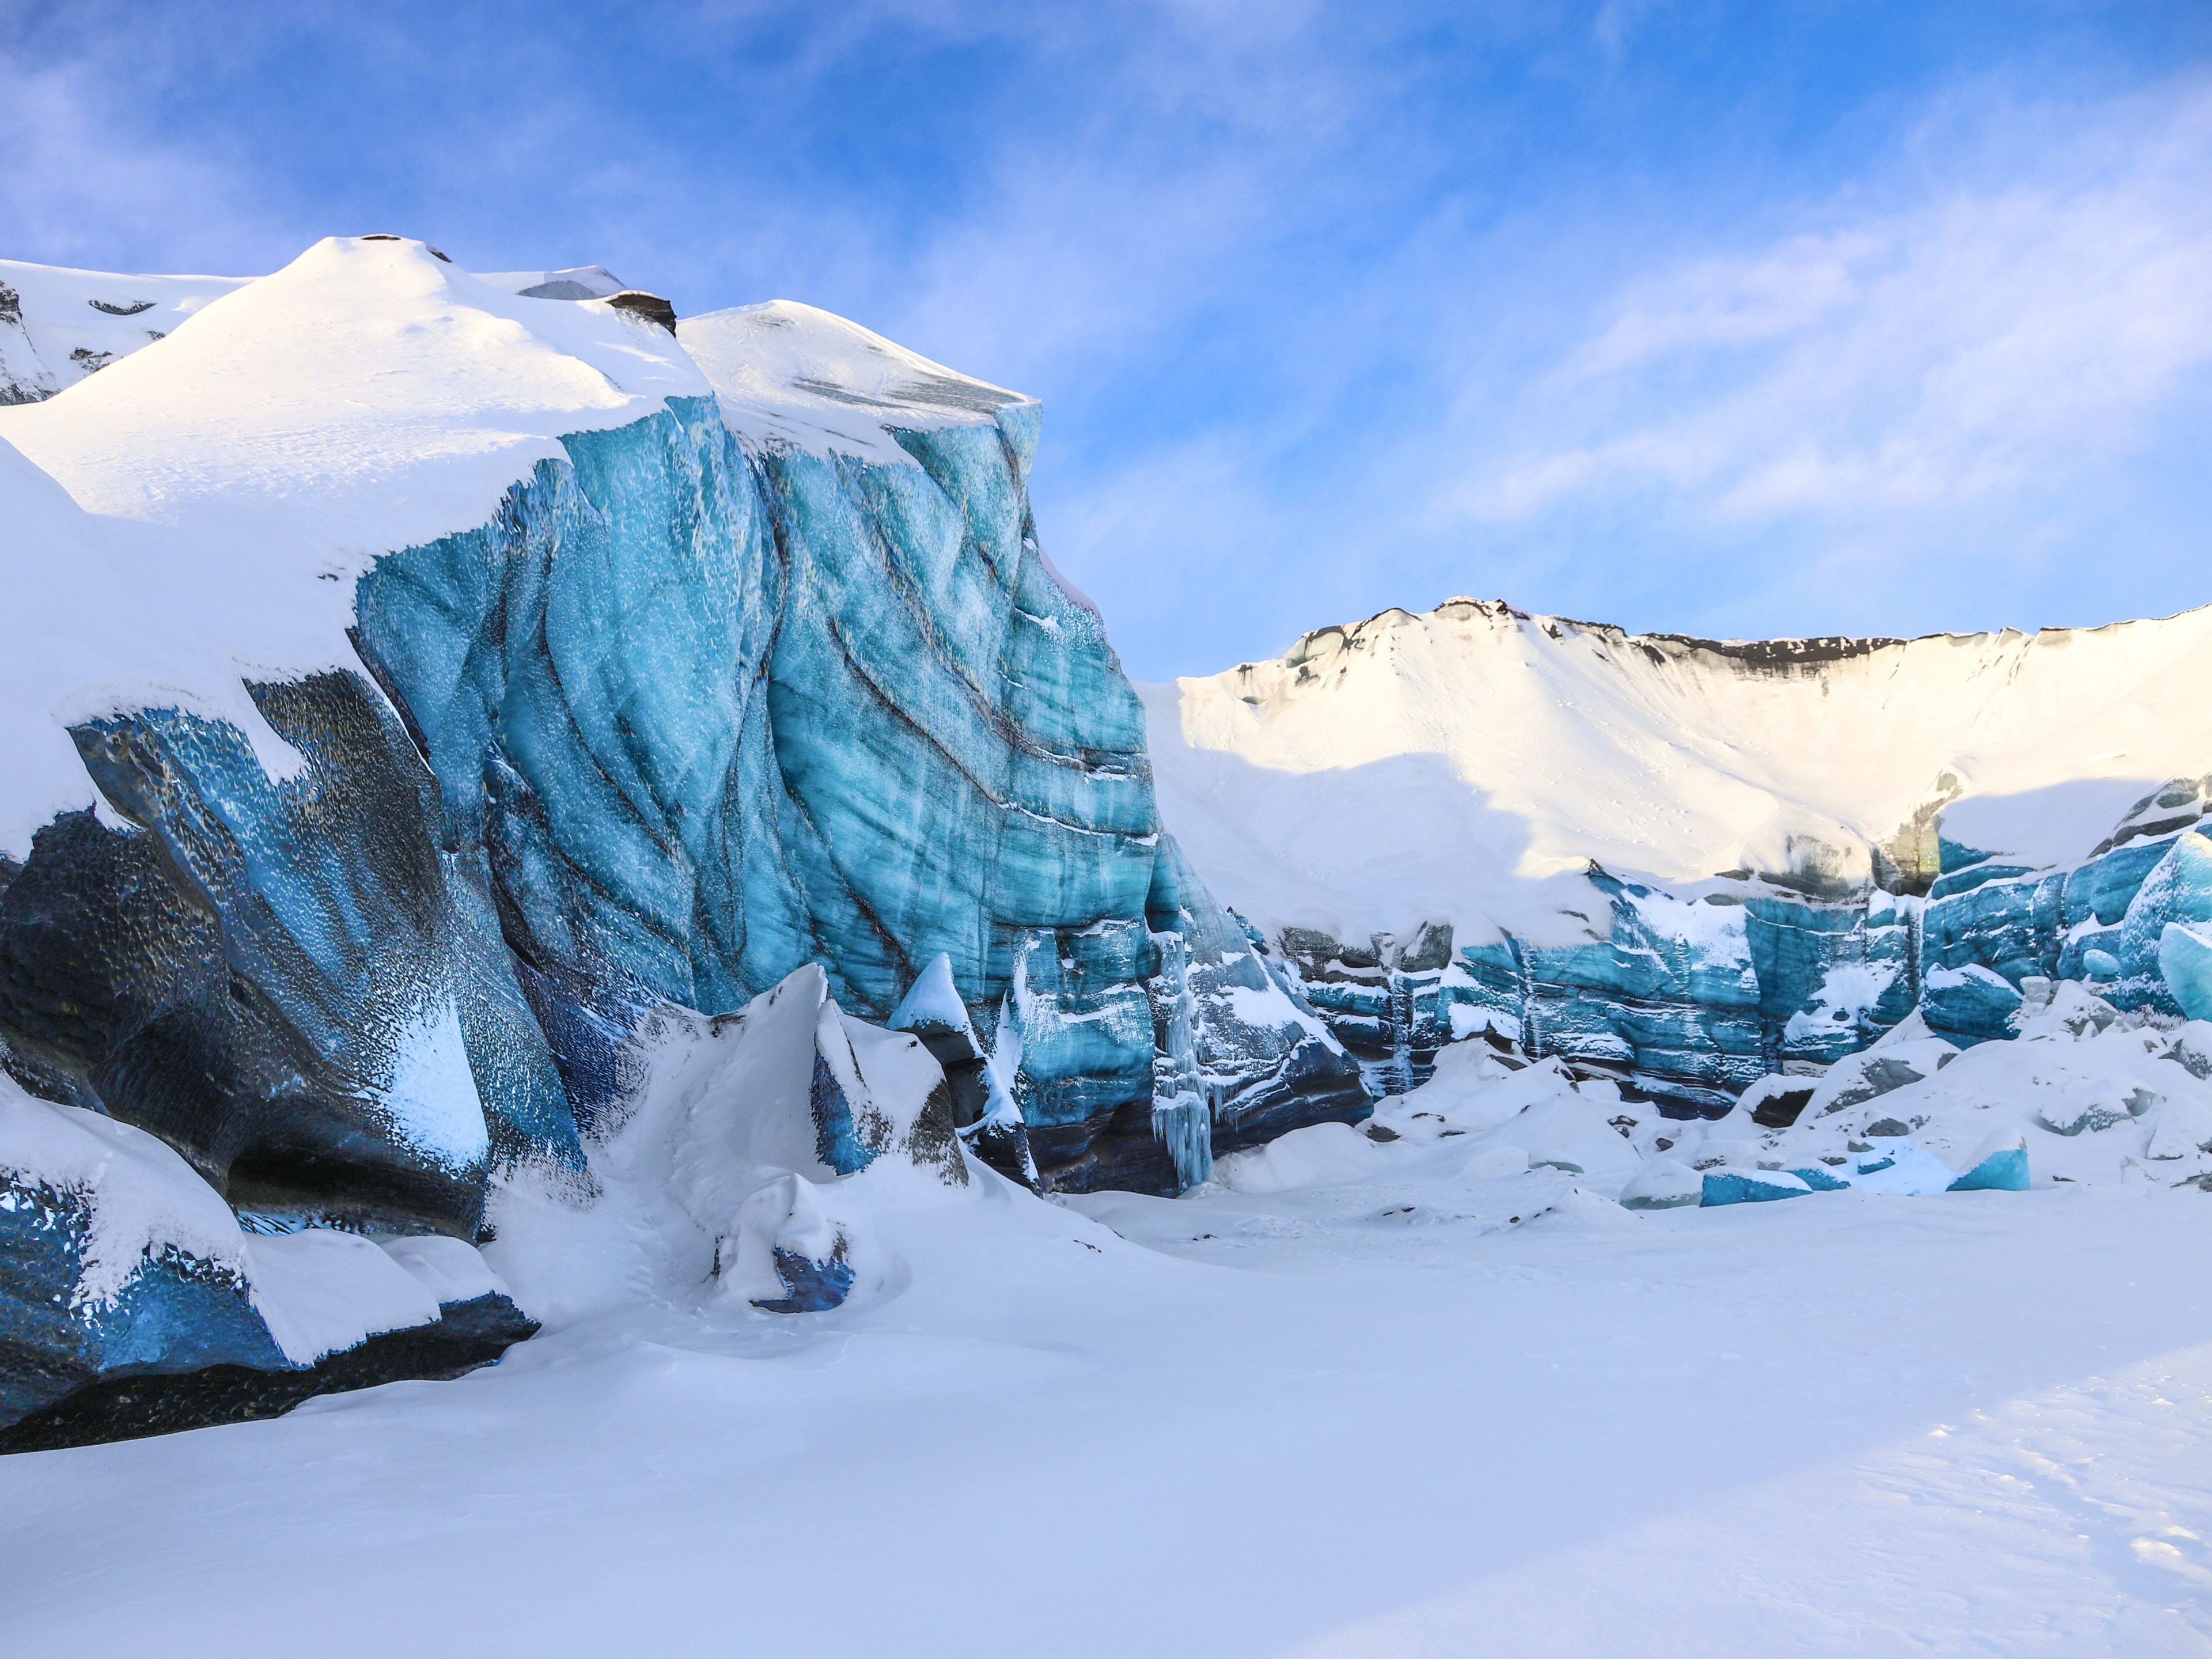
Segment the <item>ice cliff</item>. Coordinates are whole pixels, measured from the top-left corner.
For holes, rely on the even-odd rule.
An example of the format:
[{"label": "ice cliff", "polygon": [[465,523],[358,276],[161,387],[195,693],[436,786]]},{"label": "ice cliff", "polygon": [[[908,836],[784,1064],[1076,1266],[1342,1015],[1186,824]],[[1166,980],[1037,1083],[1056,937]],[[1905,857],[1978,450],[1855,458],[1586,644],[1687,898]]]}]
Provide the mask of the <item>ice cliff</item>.
[{"label": "ice cliff", "polygon": [[[261,280],[134,278],[8,266],[0,305],[0,490],[12,532],[0,641],[0,1052],[25,1112],[61,1111],[145,1133],[257,1237],[480,1237],[487,1194],[520,1168],[558,1170],[587,1197],[596,1149],[635,1107],[640,1034],[740,1012],[804,969],[844,1019],[886,1022],[932,972],[947,979],[994,1090],[932,1108],[1017,1179],[1170,1190],[1204,1176],[1214,1151],[1368,1109],[1362,1079],[1285,969],[1218,905],[1160,823],[1139,705],[1093,606],[1052,570],[1027,505],[1039,408],[811,307],[779,302],[685,319],[596,269],[472,277],[425,244],[383,236],[329,240]],[[57,1352],[52,1309],[86,1310],[70,1388],[270,1361],[266,1334],[84,1297],[79,1236],[100,1194],[26,1152],[11,1177],[46,1219],[12,1247],[0,1293],[0,1370],[28,1375]],[[252,1274],[218,1255],[147,1242],[131,1272],[252,1292]],[[883,1151],[836,1127],[834,1043],[812,1097],[829,1170],[852,1176]]]},{"label": "ice cliff", "polygon": [[1394,1090],[1420,1082],[1438,1045],[1479,1031],[1568,1062],[1679,1115],[1718,1115],[1762,1077],[1821,1072],[1909,1018],[1961,1046],[2013,1034],[2020,1010],[2062,980],[2085,981],[2114,1006],[2169,1018],[2212,1012],[2212,846],[2203,837],[2212,708],[2193,692],[2212,636],[2212,611],[2087,630],[1742,643],[1650,635],[1457,599],[1424,616],[1399,611],[1307,635],[1283,659],[1146,691],[1161,802],[1195,866],[1295,972],[1333,1030]]}]

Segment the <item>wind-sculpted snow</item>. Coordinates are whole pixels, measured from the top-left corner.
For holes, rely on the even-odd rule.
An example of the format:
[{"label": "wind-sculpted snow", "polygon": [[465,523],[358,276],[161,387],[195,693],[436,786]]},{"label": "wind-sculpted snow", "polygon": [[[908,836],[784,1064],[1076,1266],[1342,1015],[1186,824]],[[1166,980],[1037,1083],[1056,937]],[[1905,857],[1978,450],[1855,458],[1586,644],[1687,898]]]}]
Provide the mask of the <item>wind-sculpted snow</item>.
[{"label": "wind-sculpted snow", "polygon": [[[986,1083],[976,1150],[1024,1183],[1173,1190],[1205,1178],[1213,1150],[1365,1110],[1368,1088],[1284,965],[1223,911],[1161,831],[1138,703],[1094,609],[1044,558],[1027,501],[1039,410],[817,311],[781,302],[684,321],[598,269],[473,278],[423,245],[378,237],[325,242],[272,277],[216,287],[187,326],[1,420],[0,484],[26,533],[0,648],[0,1060],[33,1094],[150,1131],[254,1226],[478,1237],[488,1183],[517,1173],[588,1195],[587,1141],[633,1104],[637,1036],[675,1017],[732,1015],[803,969],[841,1018],[884,1021],[934,972],[963,1012],[939,1034]],[[763,1306],[799,1312],[842,1297],[845,1260],[805,1254],[837,1231],[763,1167],[747,1277]],[[823,1142],[835,1178],[855,1177],[884,1151],[857,1117]],[[823,1057],[825,1098],[866,1095]],[[161,1326],[176,1369],[201,1339]],[[63,1232],[52,1231],[47,1278],[68,1277]]]},{"label": "wind-sculpted snow", "polygon": [[1206,876],[1297,965],[1312,1004],[1390,1089],[1418,1084],[1439,1044],[1481,1030],[1618,1080],[1677,1114],[1718,1114],[1762,1077],[1820,1071],[1918,1012],[1929,1029],[1964,1045],[2008,1036],[2040,981],[2086,981],[2117,1006],[2166,1018],[2205,1012],[2199,928],[2212,918],[2212,849],[2197,832],[2212,751],[2212,706],[2191,692],[2212,631],[2212,611],[2081,632],[1747,644],[1650,637],[1457,599],[1424,617],[1400,612],[1307,636],[1285,659],[1148,693],[1163,807]]}]

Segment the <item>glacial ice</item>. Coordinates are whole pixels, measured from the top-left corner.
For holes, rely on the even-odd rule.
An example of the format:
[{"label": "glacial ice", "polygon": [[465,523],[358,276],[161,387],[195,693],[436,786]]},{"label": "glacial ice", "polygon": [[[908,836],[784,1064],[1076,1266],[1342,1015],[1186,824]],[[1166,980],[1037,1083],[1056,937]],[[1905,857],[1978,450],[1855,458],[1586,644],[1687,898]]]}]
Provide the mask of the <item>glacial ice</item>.
[{"label": "glacial ice", "polygon": [[[1016,1181],[1173,1189],[1204,1178],[1213,1154],[1303,1125],[1364,1115],[1370,1091],[1285,965],[1216,902],[1158,823],[1139,708],[1095,609],[1046,560],[1027,503],[1039,410],[812,308],[779,302],[665,325],[595,270],[472,277],[420,242],[331,238],[269,278],[175,288],[187,323],[57,395],[0,413],[0,483],[41,556],[83,581],[24,585],[0,634],[0,1037],[8,1068],[38,1094],[148,1128],[257,1225],[477,1237],[489,1182],[588,1183],[592,1146],[633,1109],[639,1040],[690,1018],[738,1015],[776,990],[810,1006],[809,1149],[757,1161],[816,1182],[847,1179],[916,1137],[917,1079],[950,1087],[921,1042],[878,1029],[921,983],[955,1078],[981,1093],[975,1120],[924,1134],[945,1170],[964,1170],[954,1129]],[[15,291],[45,307],[70,284],[52,273]],[[321,1239],[287,1251],[374,1263]]]},{"label": "glacial ice", "polygon": [[[67,383],[44,365],[79,272],[0,288],[0,378],[34,402],[0,412],[0,486],[18,530],[82,582],[26,586],[0,638],[0,1061],[78,1137],[125,1129],[167,1152],[164,1209],[133,1199],[137,1153],[74,1184],[25,1173],[4,1207],[27,1290],[0,1305],[0,1334],[47,1368],[0,1406],[46,1435],[86,1431],[113,1379],[233,1364],[272,1376],[261,1406],[401,1364],[394,1334],[466,1364],[545,1311],[636,1292],[817,1312],[899,1282],[878,1220],[1037,1187],[1267,1189],[1362,1178],[1407,1156],[1455,1157],[1466,1181],[1573,1179],[1636,1206],[1757,1200],[1844,1185],[1912,1194],[2050,1179],[2212,1182],[2212,1045],[2170,1027],[2211,1008],[2212,871],[2197,708],[2144,724],[2142,687],[2203,653],[2205,614],[2078,635],[1741,644],[1639,636],[1469,601],[1308,636],[1282,661],[1150,695],[1151,730],[1093,605],[1049,563],[1028,503],[1039,407],[815,309],[781,301],[680,321],[598,268],[473,277],[419,242],[335,238],[259,282],[97,280],[96,330],[170,306],[184,325]],[[2172,779],[2107,777],[2090,763],[2122,749]],[[2014,720],[1976,688],[2024,684]]]},{"label": "glacial ice", "polygon": [[1623,1085],[1674,1116],[1720,1115],[1762,1077],[1818,1075],[1909,1020],[1961,1048],[2009,1037],[2037,981],[2096,981],[2118,1008],[2179,1015],[2194,928],[2212,909],[2203,835],[2212,711],[2182,695],[2212,638],[2212,610],[2100,629],[1887,640],[1717,641],[1650,635],[1456,599],[1421,617],[1399,611],[1308,635],[1281,659],[1145,692],[1163,807],[1206,878],[1300,969],[1308,999],[1386,1089],[1419,1082],[1438,1048],[1482,1030]]},{"label": "glacial ice", "polygon": [[[471,1246],[453,1238],[393,1240],[383,1248],[359,1235],[321,1229],[251,1237],[216,1192],[160,1138],[97,1113],[32,1097],[0,1074],[0,1339],[9,1358],[0,1369],[0,1449],[15,1449],[268,1413],[332,1386],[355,1387],[417,1372],[425,1362],[457,1370],[483,1362],[532,1329]],[[216,1364],[237,1369],[216,1398],[180,1381]],[[386,1357],[371,1340],[389,1332],[410,1333],[414,1348]],[[351,1352],[350,1370],[338,1374],[319,1362]]]},{"label": "glacial ice", "polygon": [[1784,1170],[1729,1170],[1705,1173],[1702,1180],[1700,1205],[1705,1208],[1745,1203],[1767,1202],[1808,1195],[1814,1189],[1803,1177]]}]

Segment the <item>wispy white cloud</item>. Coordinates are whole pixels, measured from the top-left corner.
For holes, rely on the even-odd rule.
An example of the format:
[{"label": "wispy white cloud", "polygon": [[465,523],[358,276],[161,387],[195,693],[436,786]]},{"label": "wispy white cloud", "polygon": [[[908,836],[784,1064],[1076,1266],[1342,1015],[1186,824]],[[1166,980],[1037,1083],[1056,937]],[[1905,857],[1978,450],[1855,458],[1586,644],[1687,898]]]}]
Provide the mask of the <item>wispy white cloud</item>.
[{"label": "wispy white cloud", "polygon": [[1810,516],[1855,526],[1877,515],[1959,509],[2051,487],[2126,453],[2156,432],[2160,416],[2212,360],[2212,88],[2197,83],[2108,106],[2054,131],[2060,112],[2015,107],[1988,116],[2021,144],[2002,177],[1923,180],[1915,199],[1808,212],[1826,223],[1742,253],[1705,258],[1629,283],[1601,325],[1537,388],[1553,412],[1546,438],[1462,483],[1455,505],[1478,521],[1522,522],[1612,489],[1664,491],[1678,508],[1723,523]]},{"label": "wispy white cloud", "polygon": [[252,204],[248,184],[239,173],[210,156],[147,137],[118,106],[118,89],[86,60],[33,66],[0,52],[0,224],[9,227],[9,257],[40,258],[51,263],[105,263],[118,222],[128,223],[143,245],[161,247],[167,267],[234,274],[243,256],[250,265],[268,237],[269,223]]},{"label": "wispy white cloud", "polygon": [[[1039,502],[1048,543],[1104,605],[1136,669],[1155,675],[1270,650],[1319,622],[1469,590],[1651,626],[1739,631],[2017,620],[1936,600],[1929,548],[1978,593],[2019,583],[2128,485],[2127,468],[2174,437],[2212,343],[2212,91],[2199,81],[2067,104],[2047,66],[2005,69],[1976,88],[1832,100],[1856,149],[1806,163],[1802,131],[1770,111],[1744,117],[1756,155],[1698,133],[1672,100],[1691,85],[1722,116],[1747,107],[1726,73],[1698,67],[1733,15],[1713,0],[1513,0],[1493,7],[1156,0],[1108,9],[1009,0],[638,0],[594,21],[589,8],[313,14],[244,0],[235,51],[225,14],[97,0],[15,57],[0,7],[0,223],[13,256],[254,269],[329,231],[381,227],[429,235],[485,269],[599,260],[692,310],[781,295],[830,306],[945,361],[1048,399]],[[361,86],[329,112],[349,137],[332,142],[287,78],[298,63]],[[2208,510],[2169,460],[2153,469],[2174,527]],[[297,164],[270,141],[291,131],[313,155]]]}]

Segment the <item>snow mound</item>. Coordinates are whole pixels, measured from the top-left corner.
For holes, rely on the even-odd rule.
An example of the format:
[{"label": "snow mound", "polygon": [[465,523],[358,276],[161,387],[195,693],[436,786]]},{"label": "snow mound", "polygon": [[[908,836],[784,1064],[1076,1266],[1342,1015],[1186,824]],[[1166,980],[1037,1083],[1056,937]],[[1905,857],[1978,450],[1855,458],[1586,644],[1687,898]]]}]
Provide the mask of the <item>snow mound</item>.
[{"label": "snow mound", "polygon": [[727,1297],[776,1312],[816,1311],[898,1286],[904,1265],[873,1225],[881,1211],[943,1206],[975,1182],[998,1179],[970,1164],[954,1131],[942,1069],[915,1036],[874,1027],[841,1011],[819,965],[807,964],[733,1014],[711,1018],[670,1006],[643,1027],[624,1052],[625,1094],[588,1148],[592,1184],[581,1190],[564,1171],[525,1168],[495,1187],[490,1207],[499,1235],[491,1256],[526,1310],[550,1322],[652,1297],[702,1304]]},{"label": "snow mound", "polygon": [[1001,409],[1035,409],[1035,399],[957,373],[829,312],[781,299],[682,319],[678,337],[719,391],[725,421],[736,434],[761,447],[850,454],[880,462],[913,464],[891,434],[991,423]]}]

